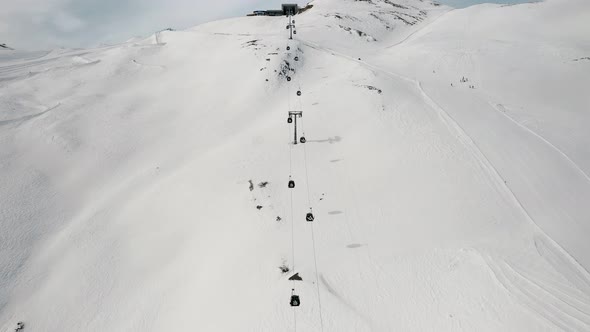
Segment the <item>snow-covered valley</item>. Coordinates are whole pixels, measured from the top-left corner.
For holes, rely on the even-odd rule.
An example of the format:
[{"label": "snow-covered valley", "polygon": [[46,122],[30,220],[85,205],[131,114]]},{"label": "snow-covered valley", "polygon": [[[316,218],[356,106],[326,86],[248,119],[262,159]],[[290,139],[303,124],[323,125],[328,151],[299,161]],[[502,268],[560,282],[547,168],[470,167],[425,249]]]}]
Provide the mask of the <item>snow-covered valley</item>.
[{"label": "snow-covered valley", "polygon": [[[14,331],[18,321],[29,331],[588,331],[590,326],[590,127],[590,1],[556,0],[511,6],[480,5],[458,10],[419,0],[314,0],[312,8],[294,17],[298,33],[290,41],[287,17],[243,17],[207,23],[185,31],[163,31],[147,38],[99,48],[28,53],[0,48],[0,331]],[[287,123],[288,111],[302,111],[297,130],[308,142],[293,145],[293,124]],[[298,308],[288,305],[293,288],[302,301]],[[305,221],[312,207],[315,221]],[[287,280],[298,272],[302,281]],[[291,176],[296,188],[286,186]]]}]

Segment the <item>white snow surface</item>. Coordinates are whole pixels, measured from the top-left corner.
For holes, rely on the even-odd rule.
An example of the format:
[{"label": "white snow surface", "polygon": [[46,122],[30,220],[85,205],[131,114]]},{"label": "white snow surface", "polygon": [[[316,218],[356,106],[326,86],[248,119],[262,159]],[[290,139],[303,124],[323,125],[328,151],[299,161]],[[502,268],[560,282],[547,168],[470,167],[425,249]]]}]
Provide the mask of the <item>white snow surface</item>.
[{"label": "white snow surface", "polygon": [[[419,0],[315,0],[313,8],[297,16],[295,40],[289,40],[286,17],[244,17],[208,23],[186,31],[164,31],[142,40],[102,48],[25,53],[4,49],[0,54],[0,331],[13,331],[21,320],[26,331],[590,331],[590,78],[590,2],[586,0],[555,0],[512,6],[482,5],[456,10]],[[308,143],[292,145],[293,128],[286,120],[288,111],[303,110],[298,129]],[[301,298],[301,307],[288,306],[292,287]],[[286,60],[294,70],[288,83],[283,76]],[[316,219],[312,224],[304,220],[311,206]],[[286,188],[289,175],[297,182],[294,189]],[[285,275],[278,269],[283,263],[292,270]],[[296,271],[303,281],[287,280]]]}]

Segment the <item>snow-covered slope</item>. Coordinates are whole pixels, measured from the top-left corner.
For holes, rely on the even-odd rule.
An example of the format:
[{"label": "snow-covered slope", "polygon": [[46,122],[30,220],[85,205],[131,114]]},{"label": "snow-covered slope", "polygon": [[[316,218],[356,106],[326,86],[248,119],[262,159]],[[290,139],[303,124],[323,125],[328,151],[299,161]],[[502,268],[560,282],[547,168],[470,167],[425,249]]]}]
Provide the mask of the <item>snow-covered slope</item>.
[{"label": "snow-covered slope", "polygon": [[[482,330],[487,331],[590,330],[590,223],[590,154],[588,78],[590,3],[583,0],[559,1],[513,6],[482,5],[456,11],[421,0],[315,0],[313,8],[296,17],[296,40],[288,41],[285,17],[246,17],[208,23],[186,31],[164,31],[143,40],[91,50],[63,50],[0,58],[0,331],[12,331],[21,320],[30,331],[303,331]],[[286,120],[288,111],[304,111],[297,127],[308,143],[292,145],[293,128]],[[301,298],[300,308],[288,306],[292,287]],[[304,220],[311,206],[316,219],[312,224]],[[286,188],[289,175],[297,183],[294,189]],[[296,271],[303,281],[287,280]]]}]

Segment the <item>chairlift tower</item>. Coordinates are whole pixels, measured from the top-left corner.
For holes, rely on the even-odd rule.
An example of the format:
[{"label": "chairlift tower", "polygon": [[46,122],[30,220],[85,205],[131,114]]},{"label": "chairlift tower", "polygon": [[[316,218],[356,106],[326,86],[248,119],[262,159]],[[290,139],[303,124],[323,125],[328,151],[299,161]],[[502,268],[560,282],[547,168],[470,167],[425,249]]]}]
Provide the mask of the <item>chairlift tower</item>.
[{"label": "chairlift tower", "polygon": [[289,13],[288,18],[289,22],[287,26],[287,27],[290,31],[290,38],[288,39],[292,40],[293,38],[293,30],[295,27],[295,22],[296,21],[292,20],[292,15],[293,14]]},{"label": "chairlift tower", "polygon": [[293,144],[298,144],[298,143],[297,136],[298,138],[297,131],[297,118],[303,117],[302,116],[302,111],[289,111],[289,118],[292,119],[293,119],[294,125],[294,139]]}]

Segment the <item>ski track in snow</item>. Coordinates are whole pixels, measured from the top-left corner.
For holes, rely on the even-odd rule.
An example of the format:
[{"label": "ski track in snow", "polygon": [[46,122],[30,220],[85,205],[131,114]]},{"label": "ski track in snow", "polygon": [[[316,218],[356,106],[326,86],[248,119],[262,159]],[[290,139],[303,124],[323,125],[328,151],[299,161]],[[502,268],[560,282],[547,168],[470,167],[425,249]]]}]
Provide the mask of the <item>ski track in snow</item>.
[{"label": "ski track in snow", "polygon": [[34,114],[20,117],[20,118],[6,120],[0,121],[0,126],[8,125],[11,124],[24,122],[41,116],[61,106],[61,104],[57,104],[57,105],[48,108],[44,111]]},{"label": "ski track in snow", "polygon": [[[579,331],[584,330],[590,326],[590,299],[566,294],[555,288],[550,284],[543,284],[542,282],[534,280],[534,275],[527,276],[524,272],[520,272],[513,266],[505,261],[496,261],[490,257],[486,257],[487,264],[500,284],[519,301],[532,311],[538,314],[538,317],[545,319],[551,323],[556,327],[563,330]],[[559,265],[559,269],[563,268],[563,265]]]},{"label": "ski track in snow", "polygon": [[501,104],[495,104],[488,100],[489,105],[495,110],[522,129],[527,132],[534,136],[549,146],[553,149],[559,154],[585,177],[588,182],[590,182],[590,177],[580,168],[578,164],[573,161],[568,155],[556,146],[539,134],[534,131],[528,127],[517,121],[513,118],[507,114],[505,107]]},{"label": "ski track in snow", "polygon": [[[457,122],[424,91],[421,82],[402,75],[385,70],[376,66],[313,43],[301,40],[301,42],[315,49],[356,62],[373,71],[379,72],[391,77],[400,79],[413,84],[427,104],[436,111],[442,121],[449,130],[458,133],[457,137],[472,153],[481,166],[486,171],[499,187],[503,187],[508,196],[523,212],[545,240],[545,247],[550,245],[556,248],[558,255],[565,255],[566,259],[560,259],[573,271],[586,283],[590,282],[590,274],[576,261],[574,257],[543,231],[530,215],[497,170],[473,140]],[[542,293],[531,291],[521,291],[515,284],[515,278],[519,277],[526,281],[525,285],[539,286],[515,272],[508,263],[492,263],[493,259],[488,257],[487,261],[497,280],[502,284],[509,293],[513,294],[541,317],[549,317],[548,321],[560,328],[568,330],[576,330],[590,325],[590,316],[585,312],[580,312],[579,316],[567,312],[569,307],[564,308],[552,305],[553,310],[546,309],[543,305],[543,299],[549,298],[555,299],[556,295],[544,288]],[[588,180],[588,177],[567,155],[542,137],[509,117],[498,109],[493,108],[523,129],[537,137],[550,146],[560,154],[571,164]],[[582,304],[590,306],[590,301]],[[508,266],[508,269],[502,269],[501,266]],[[547,259],[545,255],[540,256]],[[565,265],[561,264],[561,269]]]}]

